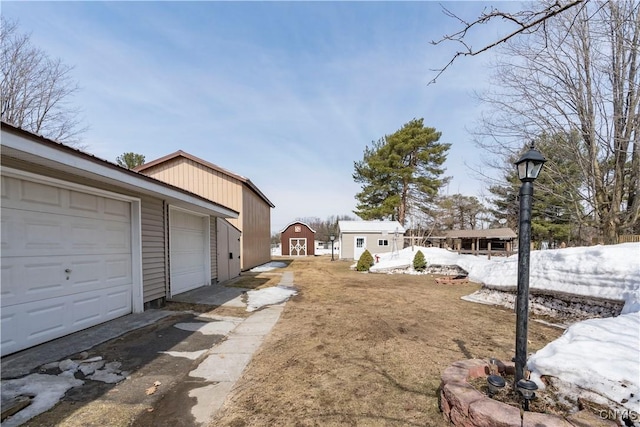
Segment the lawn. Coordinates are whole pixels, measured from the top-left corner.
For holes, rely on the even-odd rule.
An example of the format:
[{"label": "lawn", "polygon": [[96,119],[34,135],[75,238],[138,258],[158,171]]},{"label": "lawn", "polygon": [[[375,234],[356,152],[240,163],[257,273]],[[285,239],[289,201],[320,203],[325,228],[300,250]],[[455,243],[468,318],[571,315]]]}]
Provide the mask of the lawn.
[{"label": "lawn", "polygon": [[[453,362],[461,359],[496,357],[508,361],[514,356],[515,316],[511,310],[463,301],[459,298],[478,289],[479,284],[447,285],[436,284],[433,276],[371,274],[352,271],[348,262],[331,260],[326,256],[294,259],[285,269],[294,272],[294,282],[301,292],[288,302],[280,320],[256,354],[211,426],[305,426],[328,425],[379,426],[446,426],[437,404],[441,372]],[[529,352],[534,352],[562,334],[562,330],[534,322],[529,322]],[[252,278],[264,282],[258,273]]]}]

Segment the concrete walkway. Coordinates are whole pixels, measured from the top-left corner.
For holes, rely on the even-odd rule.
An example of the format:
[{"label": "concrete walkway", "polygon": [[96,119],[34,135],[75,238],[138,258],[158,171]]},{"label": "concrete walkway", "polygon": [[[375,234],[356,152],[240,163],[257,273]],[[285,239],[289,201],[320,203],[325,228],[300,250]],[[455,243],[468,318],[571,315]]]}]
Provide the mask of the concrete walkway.
[{"label": "concrete walkway", "polygon": [[188,376],[202,378],[206,381],[217,383],[190,391],[189,397],[197,397],[197,404],[190,410],[197,422],[206,426],[222,406],[228,395],[257,350],[278,320],[284,307],[284,303],[269,307],[253,313],[228,334],[227,339],[211,349],[208,356],[197,368],[190,372]]},{"label": "concrete walkway", "polygon": [[[189,397],[194,397],[198,400],[191,412],[197,422],[207,426],[211,420],[222,406],[230,392],[257,350],[278,321],[286,303],[277,304],[255,312],[232,330],[229,333],[226,340],[212,348],[207,357],[197,368],[190,372],[188,376],[202,378],[206,381],[217,383],[190,391]],[[293,272],[286,271],[278,285],[285,286],[293,286]]]}]

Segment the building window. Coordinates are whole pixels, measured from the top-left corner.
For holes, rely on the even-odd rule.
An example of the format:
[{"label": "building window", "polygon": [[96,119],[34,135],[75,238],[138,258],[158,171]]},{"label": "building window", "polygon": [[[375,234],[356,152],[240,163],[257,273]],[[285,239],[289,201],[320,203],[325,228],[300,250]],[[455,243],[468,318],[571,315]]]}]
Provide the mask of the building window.
[{"label": "building window", "polygon": [[358,237],[357,239],[356,237],[356,247],[359,248],[363,248],[364,246],[364,242],[365,242],[364,238],[362,238]]},{"label": "building window", "polygon": [[378,246],[389,246],[388,240],[384,239],[379,239],[378,242]]}]

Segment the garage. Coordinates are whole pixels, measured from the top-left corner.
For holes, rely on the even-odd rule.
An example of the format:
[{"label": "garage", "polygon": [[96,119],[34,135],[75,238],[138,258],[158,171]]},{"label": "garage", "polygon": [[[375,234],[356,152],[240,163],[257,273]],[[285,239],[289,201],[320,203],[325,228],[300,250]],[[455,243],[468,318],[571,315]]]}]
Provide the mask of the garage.
[{"label": "garage", "polygon": [[133,284],[132,263],[132,201],[114,194],[86,191],[81,185],[65,186],[46,178],[11,176],[2,175],[2,291],[1,310],[2,354],[9,354],[127,314],[132,312]]},{"label": "garage", "polygon": [[169,211],[170,225],[170,287],[172,296],[210,284],[211,276],[211,268],[209,234],[209,217],[173,207]]}]

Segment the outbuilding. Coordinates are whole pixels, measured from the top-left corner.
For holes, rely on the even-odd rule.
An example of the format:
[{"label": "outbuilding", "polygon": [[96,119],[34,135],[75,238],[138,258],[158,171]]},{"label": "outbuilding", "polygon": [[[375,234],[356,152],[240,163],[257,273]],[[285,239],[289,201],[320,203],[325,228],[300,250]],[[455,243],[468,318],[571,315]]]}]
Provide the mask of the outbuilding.
[{"label": "outbuilding", "polygon": [[2,313],[0,354],[6,355],[132,313],[160,306],[173,295],[216,282],[218,277],[217,250],[217,222],[239,217],[237,211],[197,195],[2,122],[1,169],[2,205],[1,300]]},{"label": "outbuilding", "polygon": [[283,256],[313,256],[315,253],[315,235],[316,231],[312,229],[309,225],[303,222],[297,221],[289,224],[281,231],[281,250]]},{"label": "outbuilding", "polygon": [[340,250],[340,259],[359,259],[363,252],[367,249],[372,255],[383,253],[397,251],[403,248],[405,228],[397,221],[350,221],[342,220],[338,221]]},{"label": "outbuilding", "polygon": [[[239,212],[238,218],[228,220],[232,226],[241,232],[240,253],[235,255],[239,257],[240,267],[244,271],[271,261],[270,234],[270,221],[271,209],[275,206],[250,179],[232,172],[212,163],[180,150],[173,153],[149,162],[134,169],[136,171],[192,192],[209,200]],[[220,253],[220,257],[227,257],[228,253]]]}]

